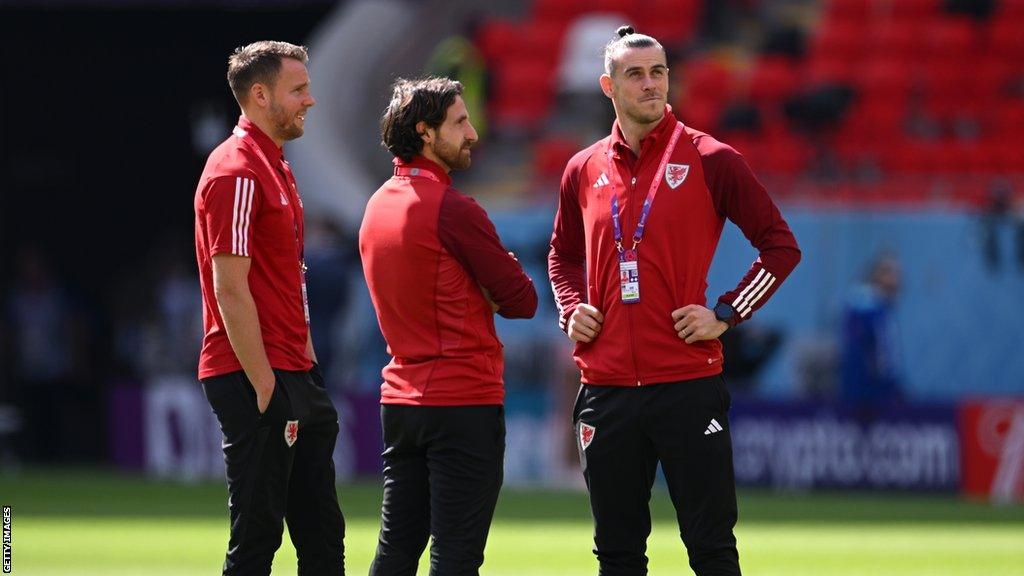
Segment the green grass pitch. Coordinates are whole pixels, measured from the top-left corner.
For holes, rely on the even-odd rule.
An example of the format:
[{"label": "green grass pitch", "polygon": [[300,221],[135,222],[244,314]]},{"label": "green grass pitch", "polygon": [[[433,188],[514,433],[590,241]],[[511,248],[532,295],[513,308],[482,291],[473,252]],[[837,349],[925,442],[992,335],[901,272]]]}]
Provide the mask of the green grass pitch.
[{"label": "green grass pitch", "polygon": [[[762,576],[778,575],[923,576],[949,575],[1024,576],[1024,506],[1001,508],[944,497],[848,494],[794,496],[742,490],[737,534],[744,573]],[[13,573],[34,576],[210,575],[218,573],[227,539],[226,487],[221,483],[188,485],[153,482],[101,472],[35,472],[0,477],[0,504],[13,506]],[[503,490],[491,532],[482,575],[596,575],[597,564],[590,550],[592,533],[586,496],[578,491]],[[380,488],[372,483],[338,487],[347,520],[347,573],[366,574],[375,546],[378,525]],[[652,501],[654,527],[649,543],[651,575],[690,574],[666,493],[657,490]],[[274,563],[274,574],[296,574],[294,550],[286,536]],[[427,574],[425,553],[420,574]]]}]

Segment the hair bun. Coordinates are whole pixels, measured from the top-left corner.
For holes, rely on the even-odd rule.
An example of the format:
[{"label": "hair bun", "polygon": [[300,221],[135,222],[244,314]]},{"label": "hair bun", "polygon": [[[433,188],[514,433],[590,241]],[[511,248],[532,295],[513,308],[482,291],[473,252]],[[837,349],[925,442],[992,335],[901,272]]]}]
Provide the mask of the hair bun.
[{"label": "hair bun", "polygon": [[617,34],[620,38],[635,33],[634,27],[627,25],[622,25],[617,30]]}]

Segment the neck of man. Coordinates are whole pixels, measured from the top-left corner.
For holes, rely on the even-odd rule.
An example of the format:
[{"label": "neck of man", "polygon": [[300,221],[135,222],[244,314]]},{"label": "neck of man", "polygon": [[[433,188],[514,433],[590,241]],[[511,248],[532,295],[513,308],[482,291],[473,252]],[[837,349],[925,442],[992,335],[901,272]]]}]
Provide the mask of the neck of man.
[{"label": "neck of man", "polygon": [[638,157],[640,153],[640,142],[645,137],[664,119],[664,113],[657,119],[647,124],[642,124],[629,119],[626,115],[617,114],[618,123],[627,144]]},{"label": "neck of man", "polygon": [[447,175],[451,172],[450,167],[435,154],[430,146],[424,144],[420,154],[427,159],[430,160],[442,168]]},{"label": "neck of man", "polygon": [[278,148],[282,148],[284,140],[277,136],[272,123],[269,118],[262,114],[242,108],[242,115],[253,123],[276,144]]}]

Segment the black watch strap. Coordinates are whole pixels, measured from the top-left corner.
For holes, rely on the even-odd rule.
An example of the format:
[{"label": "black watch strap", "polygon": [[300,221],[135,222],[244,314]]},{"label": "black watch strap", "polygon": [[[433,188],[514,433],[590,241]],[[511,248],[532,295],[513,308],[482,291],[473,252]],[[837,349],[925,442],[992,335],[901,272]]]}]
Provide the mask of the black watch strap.
[{"label": "black watch strap", "polygon": [[725,322],[730,328],[736,325],[737,317],[735,309],[730,305],[725,302],[719,302],[713,309],[716,319]]}]

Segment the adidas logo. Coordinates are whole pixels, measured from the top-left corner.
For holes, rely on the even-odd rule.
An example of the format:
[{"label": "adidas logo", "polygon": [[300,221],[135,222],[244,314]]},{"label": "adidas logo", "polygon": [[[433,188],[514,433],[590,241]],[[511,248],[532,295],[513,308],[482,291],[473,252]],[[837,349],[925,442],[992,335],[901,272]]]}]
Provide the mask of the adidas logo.
[{"label": "adidas logo", "polygon": [[609,180],[606,174],[602,172],[596,182],[591,187],[596,188],[607,185],[609,184]]},{"label": "adidas logo", "polygon": [[710,435],[719,432],[723,430],[722,426],[718,423],[716,419],[713,418],[704,433],[704,435]]}]

